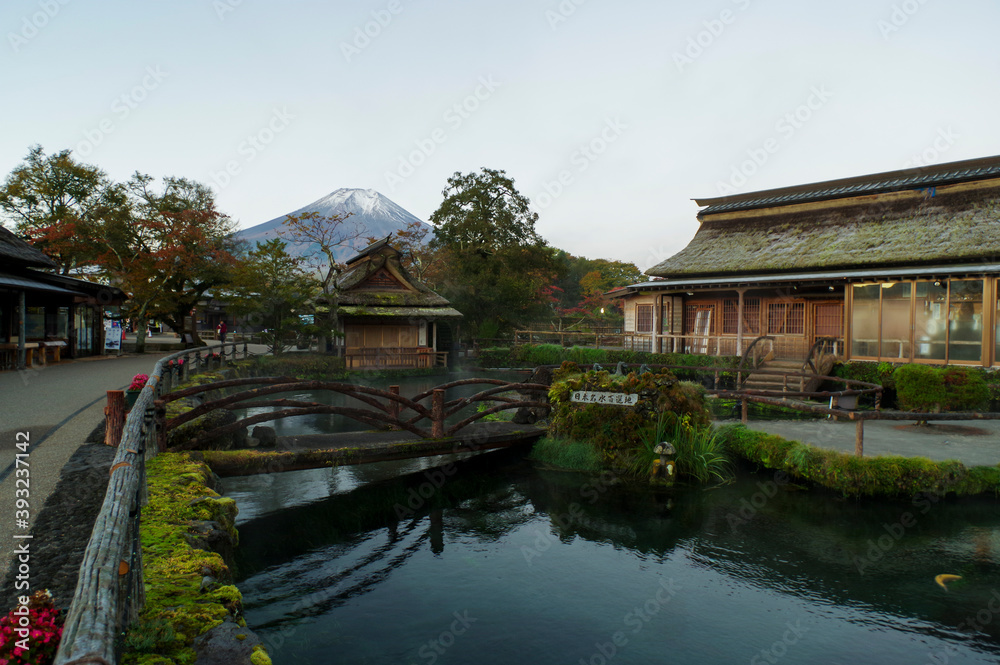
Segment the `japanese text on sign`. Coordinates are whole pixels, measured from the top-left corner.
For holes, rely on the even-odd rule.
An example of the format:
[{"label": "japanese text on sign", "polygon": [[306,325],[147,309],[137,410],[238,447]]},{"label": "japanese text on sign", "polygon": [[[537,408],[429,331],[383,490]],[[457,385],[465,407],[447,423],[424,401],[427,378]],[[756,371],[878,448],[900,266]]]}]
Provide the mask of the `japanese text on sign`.
[{"label": "japanese text on sign", "polygon": [[581,403],[632,406],[638,402],[639,394],[630,394],[606,392],[586,391],[574,391],[571,396],[571,401]]}]

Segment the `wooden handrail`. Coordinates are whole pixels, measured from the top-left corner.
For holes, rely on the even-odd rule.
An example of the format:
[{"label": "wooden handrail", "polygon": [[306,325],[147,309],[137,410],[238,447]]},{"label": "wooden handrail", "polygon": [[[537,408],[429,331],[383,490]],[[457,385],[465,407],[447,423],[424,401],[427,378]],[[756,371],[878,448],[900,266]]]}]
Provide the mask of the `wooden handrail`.
[{"label": "wooden handrail", "polygon": [[[95,662],[100,658],[112,665],[117,662],[116,640],[140,614],[145,602],[142,555],[139,533],[141,510],[146,500],[145,460],[157,454],[157,422],[154,403],[162,392],[164,375],[171,360],[185,359],[185,372],[189,372],[193,359],[200,360],[202,348],[179,351],[157,361],[147,383],[126,419],[120,444],[111,466],[108,488],[80,566],[77,586],[67,615],[55,664],[64,665],[72,661]],[[228,343],[220,347],[220,363],[231,346],[234,361],[237,353],[237,343]],[[243,343],[243,355],[247,358],[248,348]]]}]

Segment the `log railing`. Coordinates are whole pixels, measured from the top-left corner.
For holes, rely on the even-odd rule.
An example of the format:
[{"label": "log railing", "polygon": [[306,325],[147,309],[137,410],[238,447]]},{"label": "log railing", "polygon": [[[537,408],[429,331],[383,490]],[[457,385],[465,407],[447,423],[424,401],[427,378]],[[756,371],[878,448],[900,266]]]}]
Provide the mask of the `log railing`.
[{"label": "log railing", "polygon": [[145,461],[157,453],[155,403],[176,375],[181,379],[203,370],[221,366],[237,358],[241,347],[243,359],[249,355],[246,344],[231,343],[216,347],[190,349],[164,357],[157,362],[147,383],[125,421],[117,451],[111,467],[108,488],[80,566],[78,582],[66,619],[55,663],[61,665],[73,662],[113,664],[117,662],[116,644],[123,633],[142,610],[145,600],[140,532],[141,510],[146,501]]}]

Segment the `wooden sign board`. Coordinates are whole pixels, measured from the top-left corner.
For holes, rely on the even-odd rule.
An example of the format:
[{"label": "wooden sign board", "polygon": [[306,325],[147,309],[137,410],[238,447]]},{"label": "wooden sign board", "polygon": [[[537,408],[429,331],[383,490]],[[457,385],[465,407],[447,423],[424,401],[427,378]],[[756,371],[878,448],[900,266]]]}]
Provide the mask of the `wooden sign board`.
[{"label": "wooden sign board", "polygon": [[630,394],[610,392],[588,391],[574,391],[571,396],[571,402],[625,406],[633,406],[638,402],[639,394]]}]

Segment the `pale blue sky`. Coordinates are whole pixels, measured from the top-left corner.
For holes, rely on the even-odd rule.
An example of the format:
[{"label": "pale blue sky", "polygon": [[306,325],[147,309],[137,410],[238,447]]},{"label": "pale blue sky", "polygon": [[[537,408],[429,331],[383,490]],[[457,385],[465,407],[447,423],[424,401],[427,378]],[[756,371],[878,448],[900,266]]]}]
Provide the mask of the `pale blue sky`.
[{"label": "pale blue sky", "polygon": [[3,90],[0,174],[7,175],[37,142],[50,153],[67,148],[121,180],[133,172],[190,177],[215,186],[220,207],[245,228],[293,210],[341,187],[374,188],[425,220],[437,208],[448,176],[486,166],[505,170],[539,210],[538,230],[550,243],[578,255],[634,261],[644,269],[681,249],[697,229],[693,199],[770,188],[902,168],[917,160],[935,163],[999,154],[998,95],[1000,5],[988,0],[848,0],[840,3],[781,0],[724,0],[694,3],[590,0],[478,2],[399,0],[348,2],[236,0],[159,1],[7,0],[0,6],[0,84]]}]

